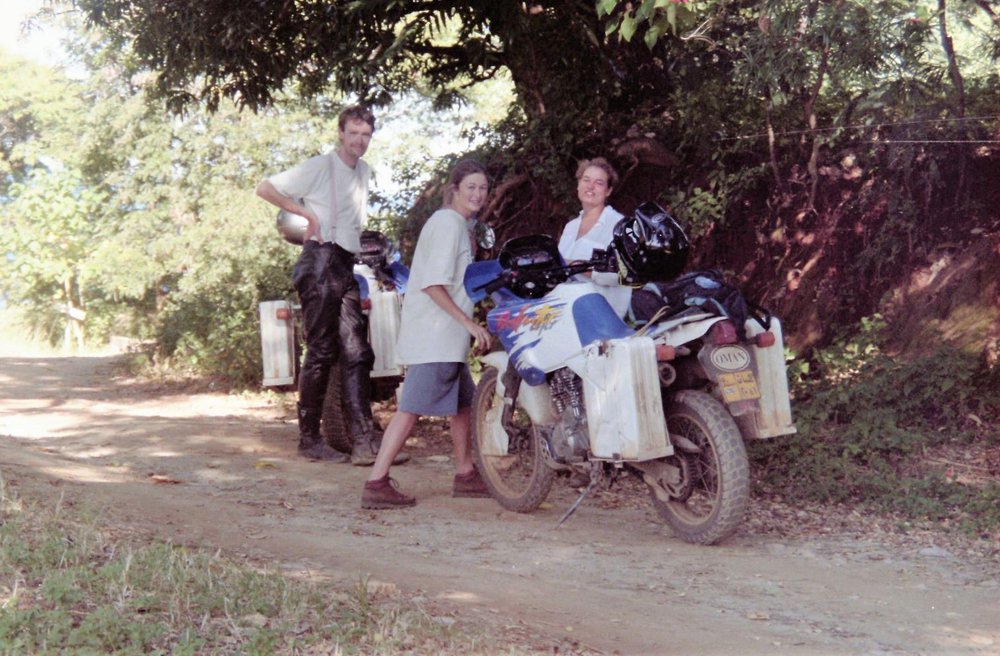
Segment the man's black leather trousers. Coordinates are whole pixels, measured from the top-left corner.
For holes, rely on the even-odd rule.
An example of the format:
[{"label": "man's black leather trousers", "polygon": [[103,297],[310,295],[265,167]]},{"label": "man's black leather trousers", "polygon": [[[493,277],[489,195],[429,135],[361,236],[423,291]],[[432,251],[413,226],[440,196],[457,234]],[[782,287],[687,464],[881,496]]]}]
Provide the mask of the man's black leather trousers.
[{"label": "man's black leather trousers", "polygon": [[306,243],[293,271],[293,283],[299,295],[307,350],[299,377],[299,405],[306,409],[322,409],[331,367],[340,358],[343,383],[343,404],[354,435],[368,435],[373,428],[370,399],[370,372],[374,362],[374,354],[367,340],[367,319],[361,310],[360,291],[353,274],[354,255],[339,246],[331,243],[320,244],[311,241]]}]

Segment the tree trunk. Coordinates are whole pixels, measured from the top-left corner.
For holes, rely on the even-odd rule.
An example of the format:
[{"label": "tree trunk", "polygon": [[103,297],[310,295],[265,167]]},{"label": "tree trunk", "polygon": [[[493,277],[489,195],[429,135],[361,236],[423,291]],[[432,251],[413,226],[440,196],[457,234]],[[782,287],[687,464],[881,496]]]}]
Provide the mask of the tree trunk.
[{"label": "tree trunk", "polygon": [[[965,106],[964,83],[955,52],[952,39],[948,31],[946,13],[947,5],[946,0],[938,0],[939,16],[939,26],[942,46],[947,58],[949,74],[955,93],[955,113],[958,118],[965,118]],[[959,176],[955,191],[955,204],[959,205],[965,192],[966,171],[967,161],[965,149],[959,144]],[[962,125],[959,131],[963,138],[967,133]]]},{"label": "tree trunk", "polygon": [[828,68],[829,54],[829,46],[824,46],[821,57],[816,79],[805,104],[805,112],[812,141],[810,155],[807,168],[810,177],[809,208],[815,212],[815,201],[818,188],[819,177],[818,170],[818,158],[820,147],[820,138],[817,130],[818,124],[815,109]]},{"label": "tree trunk", "polygon": [[942,45],[947,58],[949,75],[955,91],[955,103],[956,115],[961,118],[965,116],[965,106],[964,83],[958,64],[952,40],[948,32],[946,14],[946,0],[938,0],[939,14],[939,26]]}]

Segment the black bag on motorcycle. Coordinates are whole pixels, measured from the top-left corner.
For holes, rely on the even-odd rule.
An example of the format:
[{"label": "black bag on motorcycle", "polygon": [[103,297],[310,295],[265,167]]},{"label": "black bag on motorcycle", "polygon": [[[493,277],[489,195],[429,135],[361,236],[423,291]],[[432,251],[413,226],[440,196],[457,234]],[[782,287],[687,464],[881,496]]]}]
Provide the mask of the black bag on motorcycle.
[{"label": "black bag on motorcycle", "polygon": [[769,313],[746,299],[740,290],[726,282],[721,272],[714,270],[703,270],[684,274],[669,282],[651,282],[634,291],[626,319],[638,326],[645,325],[659,313],[659,318],[669,318],[687,310],[703,311],[728,317],[735,324],[739,338],[744,341],[746,319],[753,317],[766,331],[771,323]]}]

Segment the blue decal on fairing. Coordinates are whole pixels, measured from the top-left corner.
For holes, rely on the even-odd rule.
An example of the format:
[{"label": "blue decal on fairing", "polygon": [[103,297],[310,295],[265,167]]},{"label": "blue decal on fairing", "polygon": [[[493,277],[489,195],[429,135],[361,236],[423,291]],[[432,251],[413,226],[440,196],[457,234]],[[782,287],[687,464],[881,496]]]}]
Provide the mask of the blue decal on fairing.
[{"label": "blue decal on fairing", "polygon": [[555,302],[545,299],[505,305],[494,310],[488,314],[488,322],[492,331],[497,334],[504,332],[523,333],[530,332],[541,333],[553,328],[563,313],[565,302]]},{"label": "blue decal on fairing", "polygon": [[368,299],[370,295],[369,287],[366,278],[359,274],[355,273],[354,277],[358,284],[360,289],[360,296],[361,300]]},{"label": "blue decal on fairing", "polygon": [[597,293],[584,295],[575,301],[572,309],[573,317],[579,337],[581,345],[586,346],[595,341],[628,337],[634,333],[615,312],[604,296]]},{"label": "blue decal on fairing", "polygon": [[562,302],[554,302],[550,299],[541,299],[507,304],[496,308],[488,314],[487,321],[491,332],[498,336],[504,348],[510,355],[511,360],[522,379],[530,385],[538,385],[545,382],[545,371],[524,362],[525,358],[543,339],[543,334],[555,326],[564,313],[566,304]]},{"label": "blue decal on fairing", "polygon": [[405,294],[407,289],[408,278],[410,273],[408,267],[397,261],[393,261],[389,266],[389,271],[391,272],[394,285],[398,293]]},{"label": "blue decal on fairing", "polygon": [[519,375],[524,382],[531,386],[537,386],[546,382],[546,377],[545,372],[537,368],[532,367],[524,369],[517,369]]},{"label": "blue decal on fairing", "polygon": [[542,339],[538,339],[513,350],[510,351],[510,357],[521,379],[532,386],[536,386],[545,382],[545,371],[532,366],[525,366],[522,360],[523,356],[539,343]]}]

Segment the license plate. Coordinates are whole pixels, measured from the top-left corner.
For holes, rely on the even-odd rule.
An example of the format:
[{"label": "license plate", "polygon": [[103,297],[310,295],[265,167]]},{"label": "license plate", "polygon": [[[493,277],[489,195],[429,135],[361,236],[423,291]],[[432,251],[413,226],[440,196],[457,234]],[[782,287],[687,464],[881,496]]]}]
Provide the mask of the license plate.
[{"label": "license plate", "polygon": [[719,373],[718,378],[718,384],[725,402],[730,403],[747,400],[759,399],[761,396],[755,376],[752,371],[741,371],[732,373]]}]

